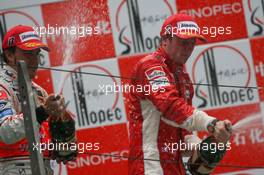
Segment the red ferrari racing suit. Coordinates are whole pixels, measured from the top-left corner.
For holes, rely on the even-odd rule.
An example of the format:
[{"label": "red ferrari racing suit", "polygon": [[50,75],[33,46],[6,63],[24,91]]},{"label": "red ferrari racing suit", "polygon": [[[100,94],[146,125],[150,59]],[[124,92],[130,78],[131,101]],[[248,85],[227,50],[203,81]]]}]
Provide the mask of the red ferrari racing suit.
[{"label": "red ferrari racing suit", "polygon": [[207,126],[214,118],[209,116],[205,113],[196,109],[191,106],[191,102],[193,94],[193,88],[188,74],[184,71],[184,67],[176,65],[168,56],[161,47],[156,52],[139,60],[132,73],[133,80],[131,81],[131,85],[136,86],[149,86],[151,90],[150,93],[134,91],[129,94],[130,111],[129,116],[130,148],[129,171],[129,175],[180,175],[185,174],[182,162],[180,149],[172,149],[172,145],[178,144],[186,140],[192,133],[187,131],[194,131],[207,130]]},{"label": "red ferrari racing suit", "polygon": [[[17,174],[31,174],[29,157],[28,146],[27,142],[25,138],[24,120],[20,104],[18,88],[17,75],[15,70],[8,66],[4,66],[0,72],[0,174],[6,174],[10,175]],[[43,98],[47,97],[47,94],[45,90],[33,82],[32,87],[37,107],[42,103]],[[44,121],[39,127],[41,142],[46,144],[50,139],[48,122]],[[44,159],[45,168],[47,174],[53,174],[50,166],[50,160]],[[48,157],[48,152],[44,152],[44,157]]]}]

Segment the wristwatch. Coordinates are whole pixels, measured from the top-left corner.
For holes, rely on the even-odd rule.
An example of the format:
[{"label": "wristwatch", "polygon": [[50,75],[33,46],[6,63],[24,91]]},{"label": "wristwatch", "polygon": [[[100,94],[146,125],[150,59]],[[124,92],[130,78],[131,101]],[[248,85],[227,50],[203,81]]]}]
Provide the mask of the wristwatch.
[{"label": "wristwatch", "polygon": [[217,119],[212,120],[207,126],[207,129],[209,133],[214,133],[215,129],[215,127],[216,123],[220,120]]}]

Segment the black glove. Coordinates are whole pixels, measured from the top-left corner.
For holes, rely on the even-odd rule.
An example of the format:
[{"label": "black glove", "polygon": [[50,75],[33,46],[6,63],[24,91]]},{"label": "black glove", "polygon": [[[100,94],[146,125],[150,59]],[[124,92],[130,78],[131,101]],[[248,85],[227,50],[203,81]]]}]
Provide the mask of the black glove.
[{"label": "black glove", "polygon": [[49,116],[49,115],[46,111],[43,106],[40,106],[35,109],[36,114],[36,118],[39,124],[43,124],[41,123],[44,122]]}]

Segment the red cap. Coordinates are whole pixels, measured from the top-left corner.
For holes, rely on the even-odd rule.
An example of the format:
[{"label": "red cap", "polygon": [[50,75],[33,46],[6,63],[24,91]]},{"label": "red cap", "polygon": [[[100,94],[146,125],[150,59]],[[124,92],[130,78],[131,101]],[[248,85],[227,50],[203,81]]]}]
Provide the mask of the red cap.
[{"label": "red cap", "polygon": [[197,38],[203,41],[206,41],[206,38],[202,35],[200,33],[199,27],[193,18],[194,17],[184,14],[176,14],[167,18],[164,22],[161,29],[160,34],[161,37],[169,34],[170,35],[175,35],[183,39],[193,38]]},{"label": "red cap", "polygon": [[49,51],[50,50],[48,46],[41,41],[40,38],[32,27],[28,26],[18,25],[9,30],[6,34],[3,40],[2,49],[7,49],[7,48],[15,46],[23,50],[32,50],[38,48],[42,48],[47,51]]}]

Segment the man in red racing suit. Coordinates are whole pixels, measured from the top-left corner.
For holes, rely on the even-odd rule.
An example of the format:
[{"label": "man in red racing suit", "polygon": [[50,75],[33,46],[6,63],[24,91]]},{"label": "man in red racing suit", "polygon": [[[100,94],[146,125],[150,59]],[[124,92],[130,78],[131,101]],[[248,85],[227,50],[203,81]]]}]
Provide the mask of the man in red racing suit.
[{"label": "man in red racing suit", "polygon": [[[2,44],[5,64],[0,70],[0,174],[9,174],[7,175],[24,174],[28,175],[32,174],[30,164],[28,148],[28,144],[25,137],[24,118],[20,103],[21,103],[18,88],[18,80],[16,66],[17,60],[24,60],[28,66],[29,75],[31,79],[35,76],[39,61],[40,48],[49,51],[49,48],[43,43],[42,43],[32,27],[19,25],[9,30],[5,36]],[[46,91],[38,85],[32,81],[32,85],[33,93],[36,105],[36,113],[40,136],[40,141],[47,144],[52,142],[69,143],[76,143],[74,121],[66,111],[63,97],[61,95],[59,100],[55,100],[54,94],[48,95]],[[51,175],[53,174],[50,164],[50,159],[52,158],[57,160],[58,162],[63,161],[64,163],[75,158],[77,153],[76,150],[53,150],[49,151],[44,151],[44,162],[46,174]],[[66,127],[72,133],[63,135],[57,123],[52,119],[59,120],[60,117],[66,117],[70,124],[65,127],[63,132],[67,132]],[[65,138],[65,142],[57,139],[56,134],[60,134],[60,136]],[[34,149],[40,149],[39,147]]]},{"label": "man in red racing suit", "polygon": [[[210,131],[210,124],[217,121],[214,117],[209,116],[204,112],[197,109],[191,105],[193,93],[193,88],[188,75],[184,70],[184,64],[188,59],[194,48],[196,38],[205,39],[202,35],[187,33],[182,33],[172,36],[172,26],[197,26],[193,18],[187,15],[180,14],[174,15],[166,19],[164,23],[160,34],[162,39],[160,48],[154,53],[139,60],[132,73],[132,77],[131,86],[147,86],[151,88],[151,93],[132,91],[129,95],[130,110],[129,119],[130,144],[129,163],[129,175],[181,175],[185,173],[182,163],[182,156],[179,148],[181,142],[197,143],[201,140],[188,131]],[[230,134],[225,130],[225,126],[232,124],[226,120],[224,121],[218,121],[215,127],[216,132],[213,133],[216,138],[222,140],[229,138]]]}]

